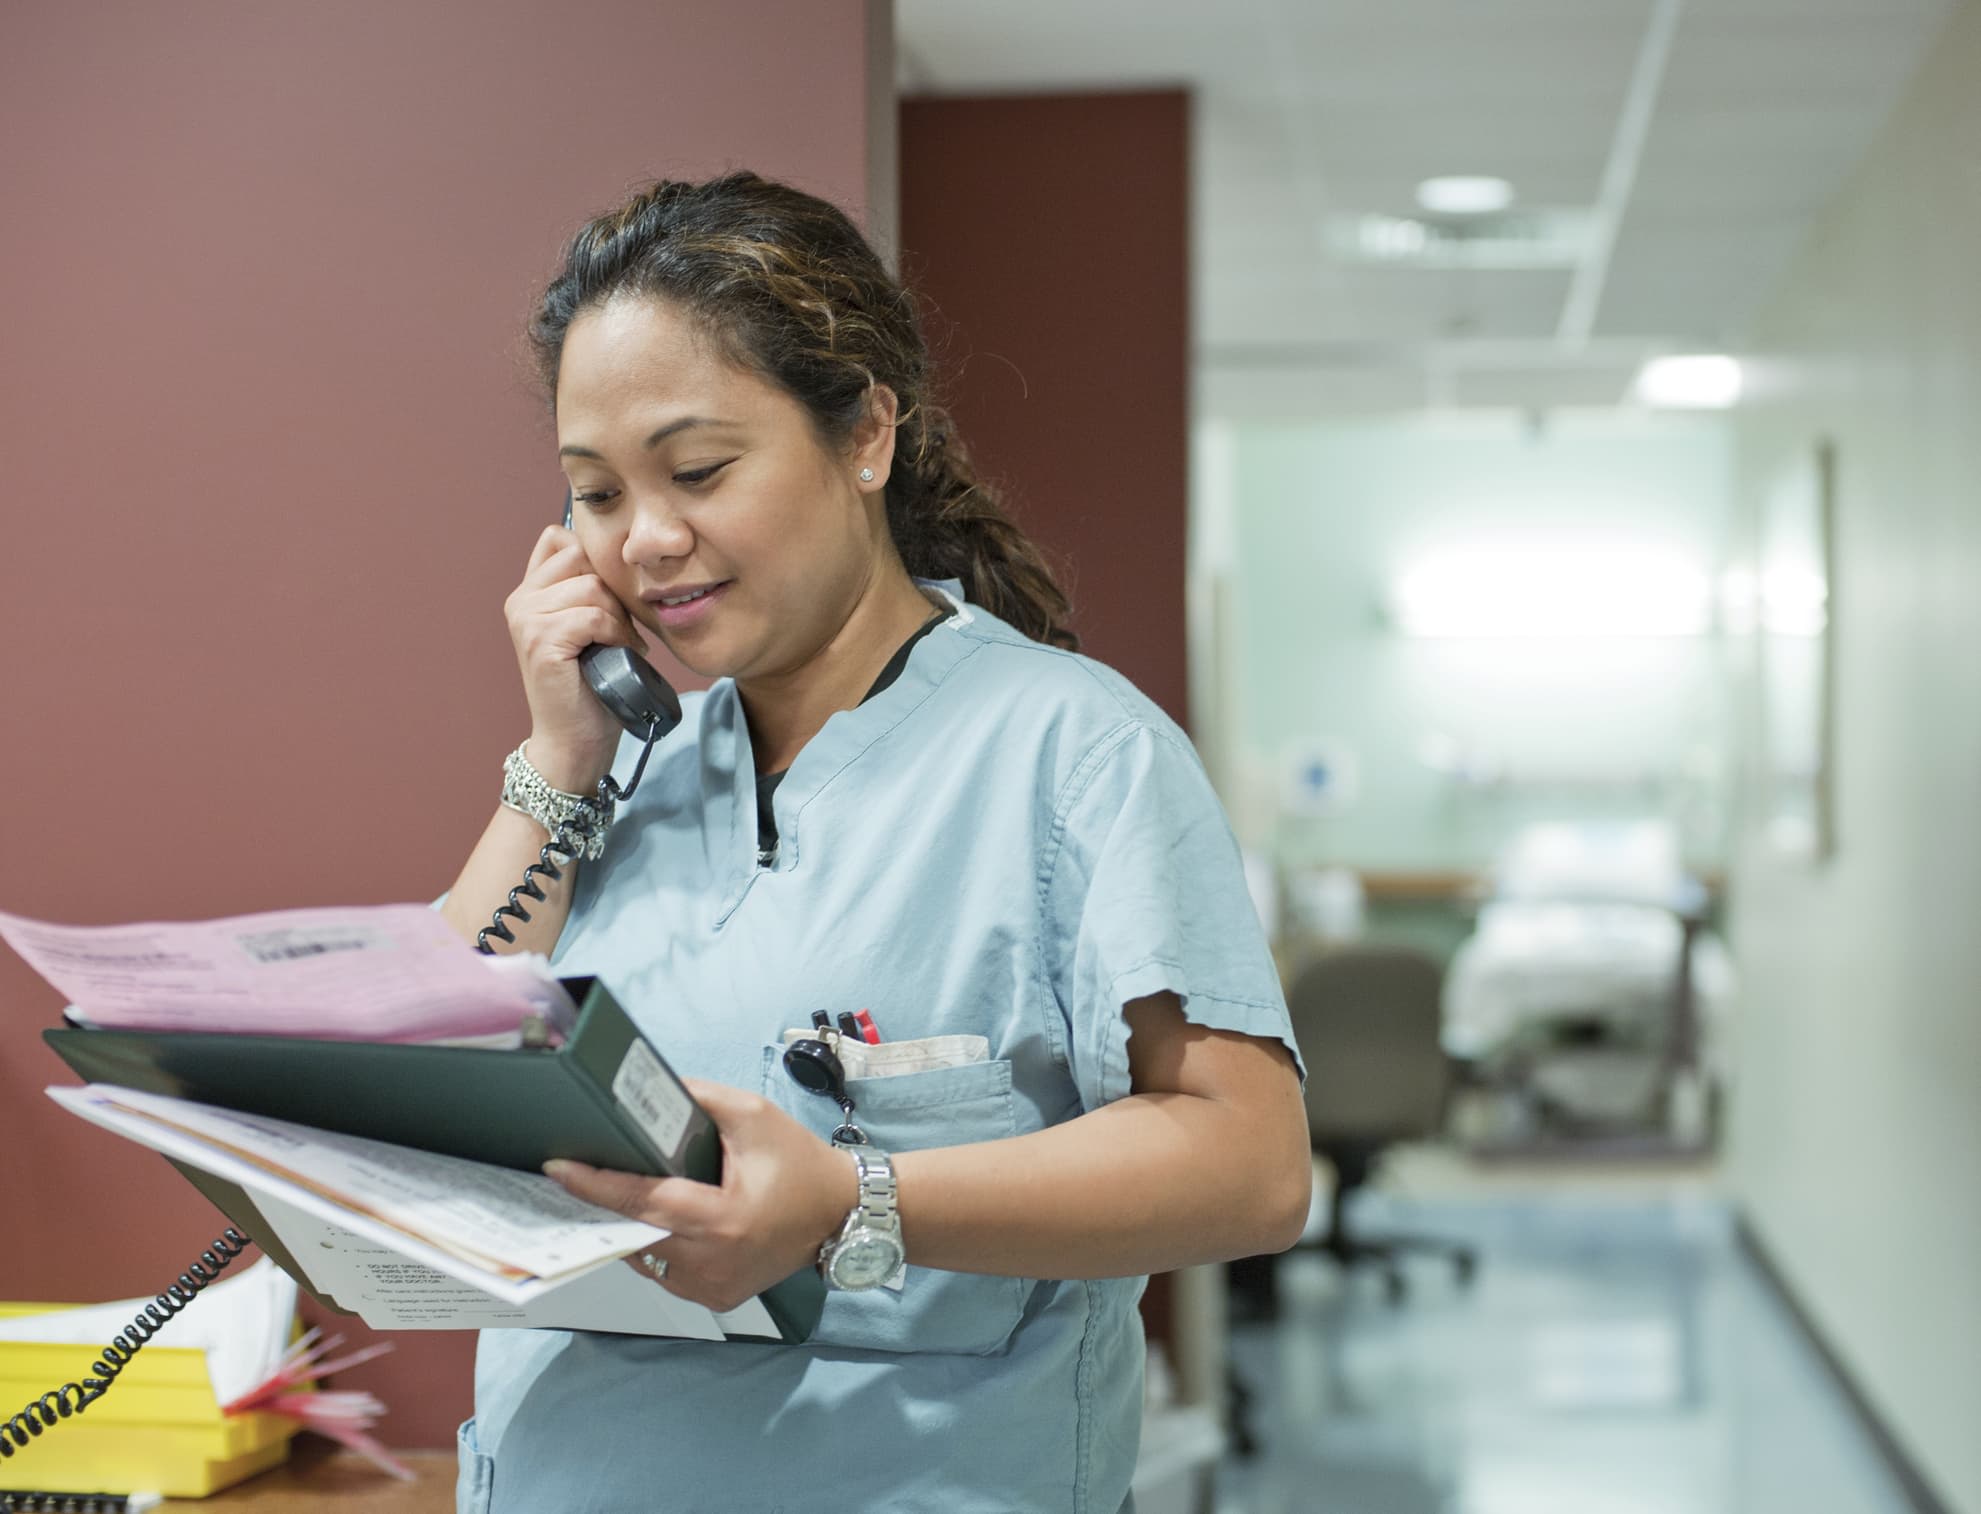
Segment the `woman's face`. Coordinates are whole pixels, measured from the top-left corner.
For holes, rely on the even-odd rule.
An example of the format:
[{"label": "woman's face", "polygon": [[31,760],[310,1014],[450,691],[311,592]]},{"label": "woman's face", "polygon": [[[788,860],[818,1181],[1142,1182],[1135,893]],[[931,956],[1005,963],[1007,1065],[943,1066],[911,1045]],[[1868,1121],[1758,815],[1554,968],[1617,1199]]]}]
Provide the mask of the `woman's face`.
[{"label": "woman's face", "polygon": [[[863,426],[849,453],[836,455],[821,444],[801,403],[760,377],[729,362],[674,308],[652,299],[620,296],[580,315],[568,327],[557,380],[556,413],[560,456],[573,492],[573,526],[596,572],[635,618],[689,668],[707,677],[765,678],[797,670],[838,633],[884,566],[880,494],[892,455],[892,428]],[[862,466],[875,470],[870,482],[857,478]]]}]

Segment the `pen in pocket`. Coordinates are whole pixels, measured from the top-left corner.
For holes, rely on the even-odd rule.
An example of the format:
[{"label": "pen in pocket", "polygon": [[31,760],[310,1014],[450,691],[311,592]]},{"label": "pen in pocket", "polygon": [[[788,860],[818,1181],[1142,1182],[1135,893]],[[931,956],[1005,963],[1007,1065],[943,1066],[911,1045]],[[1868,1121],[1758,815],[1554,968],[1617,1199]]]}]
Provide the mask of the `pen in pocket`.
[{"label": "pen in pocket", "polygon": [[863,1008],[856,1013],[840,1012],[837,1016],[837,1023],[841,1036],[870,1045],[881,1045],[882,1038],[869,1011]]}]

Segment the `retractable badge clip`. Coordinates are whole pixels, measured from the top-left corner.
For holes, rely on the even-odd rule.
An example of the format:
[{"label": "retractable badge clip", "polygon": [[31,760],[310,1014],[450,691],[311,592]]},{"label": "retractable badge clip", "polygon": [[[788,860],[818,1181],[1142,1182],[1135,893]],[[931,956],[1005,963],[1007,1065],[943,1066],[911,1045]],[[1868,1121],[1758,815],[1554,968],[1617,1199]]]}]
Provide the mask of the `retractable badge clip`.
[{"label": "retractable badge clip", "polygon": [[830,1138],[834,1144],[845,1146],[870,1144],[867,1135],[854,1121],[855,1105],[846,1092],[844,1067],[829,1040],[833,1033],[823,1028],[821,1038],[802,1038],[789,1043],[782,1058],[787,1072],[801,1087],[813,1093],[831,1097],[841,1108],[843,1120],[831,1133]]}]

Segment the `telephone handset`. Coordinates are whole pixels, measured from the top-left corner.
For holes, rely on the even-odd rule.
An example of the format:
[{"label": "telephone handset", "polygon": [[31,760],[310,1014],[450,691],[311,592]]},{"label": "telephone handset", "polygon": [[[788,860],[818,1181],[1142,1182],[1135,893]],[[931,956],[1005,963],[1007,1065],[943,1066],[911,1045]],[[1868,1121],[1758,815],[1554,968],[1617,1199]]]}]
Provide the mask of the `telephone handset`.
[{"label": "telephone handset", "polygon": [[[646,742],[630,780],[623,788],[609,775],[599,781],[596,796],[559,824],[521,880],[476,937],[476,948],[484,954],[494,954],[491,936],[509,943],[516,940],[505,918],[527,922],[531,916],[518,900],[525,897],[542,903],[547,897],[536,880],[539,874],[554,881],[562,879],[564,866],[584,853],[587,844],[601,836],[619,800],[632,796],[656,743],[679,724],[683,715],[677,693],[645,659],[626,647],[594,643],[579,654],[580,671],[592,693],[628,732]],[[573,525],[573,499],[568,487],[562,518],[567,530]]]},{"label": "telephone handset", "polygon": [[668,733],[681,721],[682,713],[676,692],[646,660],[624,646],[592,645],[579,654],[581,674],[594,695],[630,734],[653,741]]},{"label": "telephone handset", "polygon": [[[652,741],[672,730],[683,717],[676,692],[648,662],[628,648],[596,645],[584,649],[579,658],[581,672],[592,692],[629,733]],[[568,488],[562,522],[567,531],[573,527],[573,499]]]}]

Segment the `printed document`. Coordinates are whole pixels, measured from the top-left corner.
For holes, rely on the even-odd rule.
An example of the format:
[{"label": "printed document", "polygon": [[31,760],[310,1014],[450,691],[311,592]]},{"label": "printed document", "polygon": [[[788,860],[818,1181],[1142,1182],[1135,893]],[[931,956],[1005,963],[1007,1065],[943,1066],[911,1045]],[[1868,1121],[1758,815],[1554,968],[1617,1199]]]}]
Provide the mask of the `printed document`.
[{"label": "printed document", "polygon": [[719,1340],[730,1334],[778,1338],[777,1326],[759,1299],[719,1315],[670,1293],[620,1261],[669,1233],[579,1200],[547,1177],[108,1085],[46,1089],[50,1097],[82,1118],[248,1190],[262,1215],[320,1296],[380,1329],[542,1327]]},{"label": "printed document", "polygon": [[526,1302],[564,1281],[665,1238],[668,1232],[579,1200],[548,1177],[108,1085],[94,1084],[79,1088],[49,1087],[49,1096],[84,1119],[241,1186],[282,1200],[511,1302]]},{"label": "printed document", "polygon": [[313,1214],[264,1193],[256,1198],[259,1209],[290,1254],[307,1261],[313,1290],[378,1329],[543,1327],[722,1341],[728,1333],[776,1337],[776,1326],[759,1300],[720,1316],[672,1294],[626,1266],[604,1266],[538,1296],[526,1304],[513,1304],[423,1265],[390,1248],[324,1222]]},{"label": "printed document", "polygon": [[536,954],[483,955],[426,905],[398,905],[290,910],[204,921],[97,926],[57,925],[0,912],[0,936],[72,1003],[74,1016],[97,1028],[249,1033],[367,1041],[475,1041],[513,1036],[533,1016],[553,1044],[574,1018],[575,1009],[544,958]]}]

